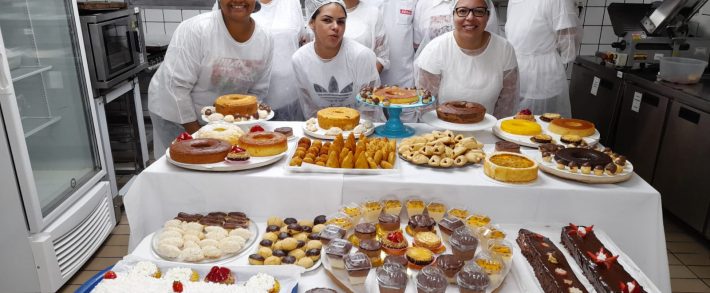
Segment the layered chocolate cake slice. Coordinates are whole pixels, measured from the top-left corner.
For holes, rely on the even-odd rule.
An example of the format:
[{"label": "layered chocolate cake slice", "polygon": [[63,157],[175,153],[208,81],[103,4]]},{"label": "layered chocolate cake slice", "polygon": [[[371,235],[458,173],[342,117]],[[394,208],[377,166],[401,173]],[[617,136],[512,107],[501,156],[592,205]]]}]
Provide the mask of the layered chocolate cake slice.
[{"label": "layered chocolate cake slice", "polygon": [[617,261],[618,255],[613,256],[611,252],[605,248],[596,236],[593,230],[593,226],[586,227],[572,224],[562,228],[561,241],[582,269],[585,275],[597,292],[642,293],[646,292],[628,272]]},{"label": "layered chocolate cake slice", "polygon": [[573,272],[568,262],[562,253],[548,238],[525,229],[520,229],[518,236],[517,241],[522,253],[526,258],[532,267],[539,282],[545,293],[579,293],[588,292]]}]

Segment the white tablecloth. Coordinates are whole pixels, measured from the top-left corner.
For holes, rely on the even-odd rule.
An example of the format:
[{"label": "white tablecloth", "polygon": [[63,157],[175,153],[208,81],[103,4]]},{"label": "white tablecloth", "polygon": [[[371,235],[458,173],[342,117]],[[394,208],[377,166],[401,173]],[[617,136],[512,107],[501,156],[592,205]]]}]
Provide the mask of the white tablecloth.
[{"label": "white tablecloth", "polygon": [[[419,196],[423,198],[441,198],[450,205],[463,206],[474,212],[485,213],[498,223],[573,223],[587,225],[593,224],[607,232],[618,246],[630,257],[663,292],[670,292],[670,282],[663,225],[660,194],[635,174],[627,183],[592,185],[563,180],[540,172],[538,180],[528,185],[503,184],[490,179],[483,174],[481,166],[450,170],[443,170],[419,167],[398,160],[400,175],[350,175],[290,173],[284,170],[288,160],[284,159],[270,166],[248,171],[217,173],[192,171],[173,166],[162,157],[139,175],[124,199],[128,219],[131,225],[129,249],[133,250],[142,238],[156,230],[167,220],[175,216],[178,212],[243,211],[253,217],[265,218],[272,215],[307,217],[335,212],[342,203],[359,202],[366,198],[380,198],[389,195],[403,199],[409,196]],[[301,136],[301,124],[297,122],[271,122],[266,127],[291,126],[297,136]],[[488,131],[479,131],[474,134],[480,141],[489,144],[498,140]],[[413,124],[418,133],[434,130],[423,124]]]}]

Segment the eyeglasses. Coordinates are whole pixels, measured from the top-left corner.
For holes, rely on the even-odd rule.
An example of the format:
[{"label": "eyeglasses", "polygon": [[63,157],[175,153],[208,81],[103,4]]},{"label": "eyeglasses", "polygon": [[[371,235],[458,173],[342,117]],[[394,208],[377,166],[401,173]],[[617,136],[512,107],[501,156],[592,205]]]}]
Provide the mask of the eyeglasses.
[{"label": "eyeglasses", "polygon": [[489,14],[489,10],[485,7],[479,7],[471,8],[463,7],[459,7],[454,9],[454,11],[458,17],[466,18],[471,12],[475,17],[481,17],[485,16]]}]

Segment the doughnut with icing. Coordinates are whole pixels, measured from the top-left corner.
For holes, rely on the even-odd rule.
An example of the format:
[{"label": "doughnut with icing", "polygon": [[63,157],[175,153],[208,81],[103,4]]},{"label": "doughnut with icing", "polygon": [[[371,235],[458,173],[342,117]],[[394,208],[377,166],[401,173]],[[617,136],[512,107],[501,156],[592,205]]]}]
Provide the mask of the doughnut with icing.
[{"label": "doughnut with icing", "polygon": [[204,164],[215,163],[223,161],[231,148],[230,144],[222,140],[209,138],[201,138],[197,139],[178,141],[171,145],[169,151],[171,159],[177,162],[189,164]]},{"label": "doughnut with icing", "polygon": [[443,121],[462,124],[475,123],[482,121],[485,117],[486,109],[483,105],[474,102],[458,101],[451,102],[447,102],[440,105],[436,108],[438,118]]}]

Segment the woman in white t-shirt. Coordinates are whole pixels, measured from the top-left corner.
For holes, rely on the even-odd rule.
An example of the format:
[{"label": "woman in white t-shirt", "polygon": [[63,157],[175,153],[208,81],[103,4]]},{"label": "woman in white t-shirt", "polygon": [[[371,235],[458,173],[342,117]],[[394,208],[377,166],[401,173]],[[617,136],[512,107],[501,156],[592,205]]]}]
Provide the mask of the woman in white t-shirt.
[{"label": "woman in white t-shirt", "polygon": [[299,98],[303,112],[306,118],[315,117],[318,110],[328,107],[339,106],[358,108],[364,118],[379,119],[379,114],[375,115],[375,109],[357,105],[355,97],[363,86],[372,86],[379,85],[379,79],[375,64],[376,60],[375,54],[369,49],[355,41],[343,37],[346,25],[347,14],[342,0],[306,0],[307,15],[310,19],[309,24],[314,33],[314,41],[303,46],[294,54],[292,59],[294,72],[296,76]]},{"label": "woman in white t-shirt", "polygon": [[388,69],[390,64],[389,45],[385,31],[382,11],[378,6],[358,0],[344,0],[347,11],[347,19],[346,23],[347,27],[344,36],[356,41],[364,46],[373,50],[377,58],[377,71],[381,73],[384,69]]},{"label": "woman in white t-shirt", "polygon": [[191,18],[181,23],[173,35],[163,62],[150,82],[148,93],[149,97],[149,106],[154,132],[154,150],[158,158],[170,144],[173,139],[183,131],[194,133],[200,128],[200,112],[203,107],[212,105],[218,96],[235,93],[250,94],[262,99],[268,94],[272,66],[273,42],[271,35],[254,21],[250,16],[257,5],[255,0],[245,0],[236,5],[230,0],[221,0],[221,10],[205,13]]},{"label": "woman in white t-shirt", "polygon": [[415,66],[418,71],[417,86],[431,91],[437,98],[439,103],[464,100],[482,104],[488,112],[499,118],[513,115],[520,101],[518,72],[514,49],[506,40],[485,30],[489,14],[488,7],[485,0],[457,0],[453,12],[454,31],[441,35],[430,42],[415,62]]}]

